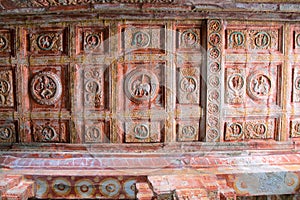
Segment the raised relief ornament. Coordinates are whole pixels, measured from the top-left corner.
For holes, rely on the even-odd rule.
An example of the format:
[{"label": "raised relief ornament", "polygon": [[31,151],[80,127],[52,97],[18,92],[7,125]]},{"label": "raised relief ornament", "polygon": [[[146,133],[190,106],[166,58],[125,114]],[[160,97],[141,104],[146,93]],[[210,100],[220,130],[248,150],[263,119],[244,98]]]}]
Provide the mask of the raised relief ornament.
[{"label": "raised relief ornament", "polygon": [[7,141],[11,139],[12,137],[13,139],[14,131],[14,125],[10,126],[0,126],[0,140]]},{"label": "raised relief ornament", "polygon": [[8,41],[6,37],[4,35],[0,35],[0,51],[5,51],[3,50],[7,49],[8,45]]},{"label": "raised relief ornament", "polygon": [[45,141],[54,141],[57,136],[57,134],[54,128],[50,126],[45,126],[41,131],[42,137],[44,142]]},{"label": "raised relief ornament", "polygon": [[131,45],[134,47],[141,48],[145,48],[149,46],[151,40],[150,35],[146,32],[142,31],[138,31],[134,33],[133,32]]},{"label": "raised relief ornament", "polygon": [[84,80],[85,78],[84,85],[84,104],[86,107],[93,108],[99,108],[104,105],[103,94],[103,71],[97,68],[92,68],[94,69],[86,69],[84,73]]},{"label": "raised relief ornament", "polygon": [[60,79],[57,75],[51,72],[39,72],[32,78],[30,86],[31,93],[34,100],[38,103],[42,105],[52,105],[56,103],[60,98],[62,93],[62,87]]},{"label": "raised relief ornament", "polygon": [[12,84],[13,82],[13,74],[11,70],[2,70],[4,71],[0,71],[0,107],[13,107],[14,103],[13,88]]},{"label": "raised relief ornament", "polygon": [[125,93],[128,98],[132,101],[136,103],[150,102],[154,100],[156,97],[158,93],[159,89],[159,82],[155,74],[152,72],[148,70],[144,69],[136,69],[132,71],[126,76],[125,83]]},{"label": "raised relief ornament", "polygon": [[240,104],[244,102],[245,81],[242,74],[238,73],[233,73],[235,74],[231,74],[228,78],[227,87],[228,87],[228,91],[227,100],[229,104]]},{"label": "raised relief ornament", "polygon": [[268,98],[271,92],[271,80],[268,76],[258,72],[256,72],[248,77],[248,81],[247,85],[248,93],[250,97],[257,100],[261,99],[265,99]]}]

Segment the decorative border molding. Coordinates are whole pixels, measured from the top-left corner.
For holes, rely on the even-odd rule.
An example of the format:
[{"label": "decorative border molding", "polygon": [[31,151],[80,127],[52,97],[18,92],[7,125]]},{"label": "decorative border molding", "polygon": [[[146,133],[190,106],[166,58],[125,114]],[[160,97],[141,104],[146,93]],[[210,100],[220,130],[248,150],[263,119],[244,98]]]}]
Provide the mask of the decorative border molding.
[{"label": "decorative border molding", "polygon": [[[219,42],[214,42],[214,37],[210,37],[213,35],[221,35],[222,29],[222,20],[212,19],[213,20],[208,20],[207,25],[207,62],[208,66],[207,73],[207,92],[206,119],[207,117],[206,126],[206,137],[205,141],[210,142],[215,142],[220,141],[220,127],[221,121],[220,123],[221,99],[221,80],[220,80],[222,73],[221,58],[222,60],[222,49],[221,47],[222,43],[222,39],[223,38],[219,37]],[[208,98],[214,96],[218,98]]]},{"label": "decorative border molding", "polygon": [[24,1],[16,0],[11,0],[16,6],[21,7],[46,7],[65,6],[77,6],[82,5],[99,4],[103,4],[107,3],[112,4],[122,3],[129,4],[141,4],[145,3],[156,4],[169,4],[174,2],[174,0],[84,0],[86,1],[78,0],[74,0],[70,1],[66,0],[28,0]]}]

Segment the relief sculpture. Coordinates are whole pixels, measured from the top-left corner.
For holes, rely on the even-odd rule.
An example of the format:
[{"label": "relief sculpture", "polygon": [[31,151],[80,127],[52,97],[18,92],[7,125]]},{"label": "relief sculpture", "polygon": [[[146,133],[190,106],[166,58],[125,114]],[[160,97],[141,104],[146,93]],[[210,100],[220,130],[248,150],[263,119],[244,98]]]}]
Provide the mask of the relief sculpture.
[{"label": "relief sculpture", "polygon": [[15,130],[15,125],[13,124],[1,124],[0,127],[0,143],[13,142],[15,142],[15,136],[16,138],[15,133],[16,135]]},{"label": "relief sculpture", "polygon": [[36,120],[32,121],[32,136],[33,142],[69,142],[68,134],[70,134],[66,131],[68,131],[67,124],[68,124],[66,120],[59,121],[55,120],[48,121],[44,120]]},{"label": "relief sculpture", "polygon": [[271,92],[271,78],[259,72],[256,72],[248,77],[248,83],[247,87],[249,96],[253,98],[254,99],[267,99]]},{"label": "relief sculpture", "polygon": [[84,105],[88,108],[103,108],[104,104],[103,93],[103,73],[101,69],[97,68],[92,68],[94,69],[86,69],[84,72]]},{"label": "relief sculpture", "polygon": [[207,88],[208,92],[208,96],[206,104],[207,106],[207,112],[206,116],[208,117],[206,128],[207,126],[206,133],[206,141],[212,142],[220,140],[220,118],[219,114],[220,108],[220,100],[221,88],[220,73],[222,69],[221,67],[222,41],[222,37],[218,37],[223,34],[222,21],[213,19],[208,21],[207,28],[208,28],[207,35],[207,44],[208,54],[207,56],[209,68],[210,69],[207,74],[208,80]]},{"label": "relief sculpture", "polygon": [[227,49],[236,50],[240,49],[241,50],[260,50],[258,51],[265,50],[272,50],[279,51],[281,50],[280,37],[280,28],[264,30],[264,29],[260,30],[253,27],[243,27],[243,29],[229,28],[226,30],[227,36],[226,43],[226,47]]},{"label": "relief sculpture", "polygon": [[38,103],[42,105],[52,105],[56,103],[60,98],[62,93],[62,85],[59,77],[55,74],[51,72],[49,72],[43,71],[36,74],[34,76],[31,81],[30,88],[31,94],[34,100]]},{"label": "relief sculpture", "polygon": [[152,72],[148,70],[142,69],[138,69],[131,71],[127,76],[125,80],[125,92],[128,98],[136,103],[140,103],[153,101],[156,97],[158,93],[159,89],[159,83],[157,78],[155,74]]},{"label": "relief sculpture", "polygon": [[10,70],[2,70],[4,71],[0,71],[0,107],[4,107],[6,108],[13,107],[14,103],[13,86],[13,72]]},{"label": "relief sculpture", "polygon": [[182,104],[199,104],[199,98],[200,78],[200,72],[198,67],[194,67],[187,65],[180,68],[178,68],[178,80],[179,78],[178,87],[179,87],[178,92],[178,102]]},{"label": "relief sculpture", "polygon": [[33,54],[50,55],[59,55],[65,53],[64,51],[66,50],[64,46],[64,32],[63,28],[55,31],[45,31],[33,32],[29,34],[29,38],[30,52],[35,53]]},{"label": "relief sculpture", "polygon": [[139,143],[144,142],[160,142],[161,138],[161,133],[162,129],[161,124],[159,121],[151,121],[151,123],[150,123],[146,121],[141,121],[135,120],[132,122],[126,122],[125,125],[125,142],[135,142]]},{"label": "relief sculpture", "polygon": [[13,55],[11,56],[15,55],[13,53],[14,47],[13,49],[14,43],[13,45],[15,37],[14,39],[13,37],[12,30],[4,29],[0,30],[0,57],[4,56],[8,56]]},{"label": "relief sculpture", "polygon": [[256,121],[250,121],[238,122],[226,123],[225,138],[225,140],[229,141],[236,140],[258,139],[274,139],[275,124],[275,120],[268,120],[266,121],[262,120],[258,120]]}]

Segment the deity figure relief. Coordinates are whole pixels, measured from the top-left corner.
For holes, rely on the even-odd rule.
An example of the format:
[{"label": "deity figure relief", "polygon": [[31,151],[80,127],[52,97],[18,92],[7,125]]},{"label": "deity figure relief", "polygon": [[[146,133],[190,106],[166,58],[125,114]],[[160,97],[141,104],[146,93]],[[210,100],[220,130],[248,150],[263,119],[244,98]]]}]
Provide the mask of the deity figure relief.
[{"label": "deity figure relief", "polygon": [[4,50],[6,47],[7,43],[6,38],[5,38],[2,36],[0,36],[0,50]]},{"label": "deity figure relief", "polygon": [[253,84],[254,86],[253,91],[257,93],[257,95],[267,95],[269,92],[270,87],[268,83],[267,82],[266,78],[263,76],[259,76],[256,80],[255,78]]},{"label": "deity figure relief", "polygon": [[41,76],[38,80],[38,82],[35,87],[35,90],[39,92],[41,97],[45,99],[51,99],[49,98],[53,97],[56,86],[54,82],[49,77],[45,76]]},{"label": "deity figure relief", "polygon": [[40,104],[52,105],[53,104],[59,99],[62,93],[62,86],[59,77],[55,74],[51,72],[40,72],[34,76],[31,82],[31,89],[32,97]]},{"label": "deity figure relief", "polygon": [[149,137],[149,130],[147,126],[147,125],[142,124],[140,125],[136,125],[134,129],[135,137],[139,139],[147,139],[145,138]]}]

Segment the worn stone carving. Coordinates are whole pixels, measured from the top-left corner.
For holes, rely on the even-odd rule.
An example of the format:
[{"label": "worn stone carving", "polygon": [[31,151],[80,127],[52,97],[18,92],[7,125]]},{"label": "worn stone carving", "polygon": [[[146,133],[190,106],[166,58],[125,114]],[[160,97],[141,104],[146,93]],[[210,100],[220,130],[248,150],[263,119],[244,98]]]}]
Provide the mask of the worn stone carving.
[{"label": "worn stone carving", "polygon": [[123,47],[125,52],[147,53],[149,53],[149,51],[157,53],[163,53],[165,50],[165,26],[161,25],[155,25],[147,27],[147,26],[140,25],[134,26],[126,25],[122,30],[124,33]]},{"label": "worn stone carving", "polygon": [[9,42],[8,39],[6,39],[8,38],[3,35],[0,35],[0,51],[4,51],[7,47],[8,49],[9,44],[8,46]]},{"label": "worn stone carving", "polygon": [[244,49],[246,44],[246,40],[244,31],[237,30],[235,31],[228,31],[229,48],[234,49]]},{"label": "worn stone carving", "polygon": [[0,70],[0,107],[5,108],[9,108],[14,106],[14,96],[13,77],[13,71],[11,70]]},{"label": "worn stone carving", "polygon": [[292,121],[291,122],[290,133],[290,137],[300,137],[300,121],[298,120],[294,120]]},{"label": "worn stone carving", "polygon": [[274,118],[269,120],[265,120],[247,121],[227,122],[226,125],[225,136],[225,140],[229,141],[236,140],[257,139],[276,139],[274,138],[275,128],[275,122]]},{"label": "worn stone carving", "polygon": [[108,134],[106,134],[109,130],[109,124],[108,124],[103,121],[89,121],[85,123],[84,137],[84,141],[87,143],[99,143],[108,142],[109,140]]},{"label": "worn stone carving", "polygon": [[206,137],[206,141],[218,141],[220,137],[220,118],[219,114],[220,112],[219,108],[220,104],[220,96],[221,86],[219,76],[220,78],[221,66],[221,49],[222,39],[221,35],[222,27],[222,22],[219,20],[209,20],[207,25],[208,27],[207,36],[208,58],[208,63],[209,69],[207,73],[208,80],[207,89],[208,93],[207,104],[206,102],[207,108],[207,114]]},{"label": "worn stone carving", "polygon": [[237,68],[231,69],[232,68],[227,68],[226,72],[227,72],[226,91],[226,102],[230,104],[241,104],[245,102],[245,101],[246,81],[244,77],[245,77],[245,71],[242,66]]},{"label": "worn stone carving", "polygon": [[297,66],[295,66],[293,70],[293,78],[292,83],[293,87],[292,91],[293,89],[292,96],[292,102],[298,103],[299,101],[300,103],[300,72]]},{"label": "worn stone carving", "polygon": [[32,134],[33,142],[69,142],[67,125],[68,124],[66,120],[59,121],[55,120],[48,121],[40,120],[34,120],[36,121],[32,121]]},{"label": "worn stone carving", "polygon": [[200,80],[200,69],[197,67],[187,66],[183,66],[185,67],[178,68],[179,73],[178,74],[178,88],[179,86],[178,93],[178,102],[182,104],[199,104],[199,100]]},{"label": "worn stone carving", "polygon": [[245,27],[244,30],[239,29],[229,28],[226,31],[227,35],[226,42],[226,48],[229,49],[236,50],[240,49],[247,50],[272,50],[279,51],[281,50],[280,35],[280,28],[274,29],[276,28],[269,30],[271,29],[258,29],[255,27]]},{"label": "worn stone carving", "polygon": [[128,142],[160,142],[161,138],[161,132],[162,128],[160,122],[158,121],[154,121],[150,123],[146,121],[135,121],[131,122],[126,122],[125,125],[125,141]]},{"label": "worn stone carving", "polygon": [[46,141],[54,141],[57,136],[57,134],[54,128],[50,126],[46,126],[44,127],[43,127],[41,132],[42,134],[43,140]]},{"label": "worn stone carving", "polygon": [[151,35],[150,37],[149,33],[142,31],[138,31],[132,34],[132,39],[131,44],[133,47],[140,48],[144,48],[149,47],[149,46],[151,39]]},{"label": "worn stone carving", "polygon": [[247,86],[248,94],[251,98],[256,99],[267,99],[271,92],[272,86],[271,78],[261,72],[255,72],[248,77]]},{"label": "worn stone carving", "polygon": [[60,98],[62,93],[62,85],[60,79],[57,75],[52,72],[44,71],[43,71],[34,75],[34,76],[31,81],[30,88],[31,94],[34,100],[38,103],[42,105],[52,105],[56,103]]},{"label": "worn stone carving", "polygon": [[198,123],[184,122],[179,122],[178,126],[177,141],[197,141],[198,139],[199,127]]},{"label": "worn stone carving", "polygon": [[153,4],[154,3],[161,3],[165,4],[168,3],[172,3],[175,1],[173,0],[84,0],[86,1],[78,0],[74,0],[70,1],[66,0],[59,1],[61,0],[28,0],[24,1],[12,0],[18,7],[44,7],[49,8],[47,7],[62,6],[69,6],[80,5],[99,4],[108,3],[112,4],[119,3],[128,3],[132,4],[149,3]]},{"label": "worn stone carving", "polygon": [[178,41],[178,48],[179,50],[188,51],[192,51],[196,50],[198,51],[201,45],[201,42],[200,37],[201,39],[200,31],[200,27],[189,27],[179,26],[177,27]]},{"label": "worn stone carving", "polygon": [[86,53],[91,54],[103,54],[107,52],[108,50],[108,41],[106,44],[104,41],[108,36],[108,31],[107,27],[77,27],[76,30],[77,30],[76,39],[76,50],[77,54],[82,54]]},{"label": "worn stone carving", "polygon": [[293,40],[294,46],[293,44],[294,49],[295,49],[299,50],[300,48],[300,31],[298,30],[294,30],[293,35]]},{"label": "worn stone carving", "polygon": [[65,31],[62,29],[56,29],[58,30],[50,31],[34,31],[29,34],[29,38],[30,52],[35,53],[33,54],[50,55],[57,55],[64,54],[66,49],[66,46],[64,46],[64,37]]},{"label": "worn stone carving", "polygon": [[[244,194],[250,191],[254,194],[258,195],[288,193],[292,193],[297,186],[299,182],[297,173],[289,172],[281,171],[283,172],[273,173],[274,172],[266,173],[267,172],[259,173],[242,174],[238,176],[237,176],[234,182],[234,187],[237,188],[237,195]],[[284,196],[280,197],[277,197],[277,196],[273,198],[279,198],[288,199],[289,197]]]},{"label": "worn stone carving", "polygon": [[15,125],[11,123],[6,124],[5,122],[5,124],[1,124],[0,127],[0,143],[3,142],[15,142],[16,133],[15,130]]},{"label": "worn stone carving", "polygon": [[11,30],[5,29],[0,29],[0,57],[4,56],[8,56],[12,55],[13,57],[13,50],[12,46],[14,38],[13,39]]},{"label": "worn stone carving", "polygon": [[140,139],[145,139],[149,137],[149,132],[150,134],[148,126],[145,124],[139,124],[135,126],[134,129],[134,134],[135,138]]},{"label": "worn stone carving", "polygon": [[103,99],[104,92],[104,88],[103,84],[104,81],[103,72],[101,68],[92,68],[90,69],[86,69],[84,72],[84,106],[87,108],[103,108],[104,106],[104,97]]},{"label": "worn stone carving", "polygon": [[149,70],[143,69],[136,69],[132,71],[131,71],[126,77],[124,85],[125,85],[125,93],[128,98],[132,101],[136,103],[140,103],[152,101],[155,99],[158,93],[159,89],[159,82],[155,74]]}]

